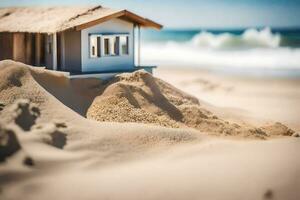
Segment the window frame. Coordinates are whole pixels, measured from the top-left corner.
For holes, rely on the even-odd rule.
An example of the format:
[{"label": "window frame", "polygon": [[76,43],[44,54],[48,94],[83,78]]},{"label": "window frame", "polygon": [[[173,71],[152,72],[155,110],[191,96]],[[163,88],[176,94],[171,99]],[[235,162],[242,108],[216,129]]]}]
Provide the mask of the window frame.
[{"label": "window frame", "polygon": [[[89,46],[89,58],[92,59],[98,59],[104,57],[125,57],[130,56],[130,34],[128,33],[105,33],[98,34],[100,33],[97,33],[93,34],[89,34],[89,40],[88,38]],[[127,47],[128,52],[127,54],[123,54],[121,42],[121,37],[125,37],[128,38]],[[91,38],[94,37],[96,38],[95,55],[96,56],[92,56],[92,47]],[[109,50],[110,54],[105,54],[105,39],[109,39]],[[98,45],[97,38],[100,37],[100,48],[96,48],[99,46]],[[118,51],[115,51],[115,46],[118,46]],[[100,56],[98,56],[98,49],[100,50]],[[118,45],[116,45],[115,41],[117,41],[118,41]],[[117,40],[117,36],[119,39]],[[112,43],[112,39],[113,37],[113,41]],[[111,52],[114,51],[113,53]]]},{"label": "window frame", "polygon": [[[130,42],[129,42],[130,40],[129,35],[122,35],[120,36],[119,37],[119,54],[121,54],[123,56],[129,56],[130,54]],[[125,37],[127,46],[127,53],[123,53],[122,45],[121,42],[121,38],[124,37]]]},{"label": "window frame", "polygon": [[[100,37],[100,41],[102,41],[101,40],[101,36],[94,34],[90,35],[89,36],[89,40],[88,38],[89,44],[89,58],[93,59],[95,58],[100,58],[101,56],[101,55],[100,53],[100,57],[98,57],[99,53],[98,55],[98,50],[97,45],[98,45],[97,41],[98,39],[96,38]],[[92,45],[92,39],[94,39],[95,45]],[[101,46],[101,42],[100,43],[100,47]],[[101,48],[100,48],[100,52],[101,52]],[[93,49],[93,47],[94,47],[96,48]],[[93,51],[94,50],[94,53]]]}]

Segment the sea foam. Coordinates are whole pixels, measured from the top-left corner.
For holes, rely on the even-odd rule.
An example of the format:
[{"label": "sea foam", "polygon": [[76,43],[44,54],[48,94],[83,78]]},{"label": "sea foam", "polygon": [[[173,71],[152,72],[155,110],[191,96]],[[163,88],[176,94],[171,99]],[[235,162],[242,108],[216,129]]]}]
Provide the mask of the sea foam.
[{"label": "sea foam", "polygon": [[205,31],[198,34],[191,40],[192,44],[198,47],[221,49],[242,48],[255,48],[259,47],[268,48],[274,48],[279,47],[281,39],[280,34],[272,34],[271,29],[269,28],[265,28],[260,31],[255,29],[249,29],[245,31],[242,35],[234,35],[229,33],[225,33],[217,35]]},{"label": "sea foam", "polygon": [[260,31],[253,29],[249,29],[240,35],[234,35],[227,33],[214,35],[214,34],[207,32],[202,32],[194,36],[194,38],[187,42],[182,42],[170,41],[166,43],[145,43],[142,47],[142,64],[149,65],[184,65],[182,66],[190,65],[194,67],[211,67],[224,69],[229,68],[238,68],[242,69],[246,68],[257,69],[300,69],[300,49],[298,48],[281,47],[280,44],[281,36],[278,34],[273,34],[269,28],[266,28]]}]

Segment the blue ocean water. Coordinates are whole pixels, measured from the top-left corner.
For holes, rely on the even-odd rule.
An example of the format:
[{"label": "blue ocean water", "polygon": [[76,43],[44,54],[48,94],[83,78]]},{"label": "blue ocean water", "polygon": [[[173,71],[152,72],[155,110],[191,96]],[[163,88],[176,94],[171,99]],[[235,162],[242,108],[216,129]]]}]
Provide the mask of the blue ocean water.
[{"label": "blue ocean water", "polygon": [[300,29],[272,29],[267,27],[256,29],[239,29],[217,30],[181,30],[169,29],[158,31],[147,30],[142,32],[142,63],[149,65],[156,64],[162,66],[191,67],[202,68],[231,73],[241,73],[265,76],[283,76],[300,77]]}]

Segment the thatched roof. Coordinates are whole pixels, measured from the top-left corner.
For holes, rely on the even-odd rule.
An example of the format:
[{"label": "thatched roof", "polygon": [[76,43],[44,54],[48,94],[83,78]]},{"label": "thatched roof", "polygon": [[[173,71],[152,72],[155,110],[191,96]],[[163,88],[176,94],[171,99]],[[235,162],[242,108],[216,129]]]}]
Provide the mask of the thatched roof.
[{"label": "thatched roof", "polygon": [[74,7],[18,7],[0,8],[0,32],[28,32],[51,33],[63,31],[71,28],[75,28],[79,30],[95,25],[114,18],[118,18],[132,22],[140,25],[146,27],[150,27],[159,29],[163,27],[161,25],[150,20],[139,16],[135,14],[125,10],[118,10],[106,8],[100,6],[88,7],[82,7],[76,6]]}]

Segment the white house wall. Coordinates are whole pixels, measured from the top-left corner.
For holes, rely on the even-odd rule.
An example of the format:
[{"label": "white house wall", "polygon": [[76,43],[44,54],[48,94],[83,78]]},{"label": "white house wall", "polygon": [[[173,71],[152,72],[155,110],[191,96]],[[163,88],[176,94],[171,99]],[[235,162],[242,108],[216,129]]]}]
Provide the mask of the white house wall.
[{"label": "white house wall", "polygon": [[[114,19],[109,21],[108,21],[98,25],[85,29],[81,30],[81,51],[82,49],[81,56],[82,72],[106,71],[121,70],[128,70],[133,69],[134,65],[134,40],[133,36],[134,24],[118,19]],[[89,44],[89,34],[110,34],[108,33],[116,34],[125,33],[129,34],[129,55],[111,56],[102,56],[98,58],[90,58],[89,51],[90,51]]]}]

